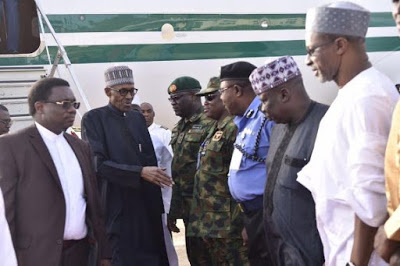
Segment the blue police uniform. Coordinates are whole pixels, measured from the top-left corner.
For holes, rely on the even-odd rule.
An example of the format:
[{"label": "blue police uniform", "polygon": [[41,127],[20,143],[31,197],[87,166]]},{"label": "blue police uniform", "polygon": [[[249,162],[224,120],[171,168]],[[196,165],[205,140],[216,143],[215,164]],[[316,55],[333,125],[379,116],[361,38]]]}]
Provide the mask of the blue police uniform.
[{"label": "blue police uniform", "polygon": [[238,128],[238,134],[234,145],[235,147],[230,166],[228,182],[230,191],[233,198],[239,202],[244,212],[244,223],[248,236],[249,258],[251,265],[270,265],[270,260],[268,254],[263,226],[262,227],[263,207],[263,194],[267,178],[265,161],[268,151],[270,145],[269,140],[272,127],[274,123],[266,118],[259,108],[262,102],[256,96],[242,117],[237,116],[234,121]]},{"label": "blue police uniform", "polygon": [[[240,202],[247,202],[263,195],[264,189],[266,182],[266,169],[265,160],[270,145],[269,140],[272,127],[274,123],[266,118],[264,114],[258,109],[262,101],[256,96],[242,117],[237,116],[234,121],[238,128],[238,132],[235,144],[235,153],[232,158],[235,161],[231,163],[228,182],[230,191],[234,199]],[[259,207],[262,208],[262,201]]]}]

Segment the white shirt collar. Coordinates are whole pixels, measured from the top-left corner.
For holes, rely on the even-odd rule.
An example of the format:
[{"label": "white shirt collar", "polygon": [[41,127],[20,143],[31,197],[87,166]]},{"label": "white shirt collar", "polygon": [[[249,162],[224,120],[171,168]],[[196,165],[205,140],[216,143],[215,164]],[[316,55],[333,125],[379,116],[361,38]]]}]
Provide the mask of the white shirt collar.
[{"label": "white shirt collar", "polygon": [[156,128],[156,124],[153,122],[148,128],[149,132],[150,131]]},{"label": "white shirt collar", "polygon": [[62,132],[59,134],[58,135],[49,130],[37,122],[35,120],[35,124],[41,136],[46,139],[50,141],[54,142],[60,139],[61,138],[63,138],[63,133],[65,132]]}]

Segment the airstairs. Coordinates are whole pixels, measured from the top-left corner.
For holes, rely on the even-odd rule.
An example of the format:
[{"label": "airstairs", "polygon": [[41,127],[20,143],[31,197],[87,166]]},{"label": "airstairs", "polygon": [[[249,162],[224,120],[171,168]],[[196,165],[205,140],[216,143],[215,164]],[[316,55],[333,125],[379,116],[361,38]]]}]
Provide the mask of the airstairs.
[{"label": "airstairs", "polygon": [[[91,109],[87,98],[78,81],[66,51],[64,47],[58,39],[56,34],[47,16],[38,2],[35,0],[42,36],[45,35],[44,23],[58,46],[57,54],[53,57],[55,61],[51,62],[50,53],[46,44],[46,50],[49,61],[49,67],[45,66],[28,66],[24,67],[0,66],[0,104],[4,105],[8,108],[13,124],[10,131],[15,131],[32,124],[33,120],[29,113],[29,107],[27,101],[29,90],[33,84],[38,80],[45,77],[54,77],[61,61],[62,61],[70,77],[60,77],[69,81],[71,88],[77,97],[82,101],[81,110],[77,112],[79,121],[83,114],[81,113]],[[14,54],[9,57],[15,57]],[[49,70],[48,74],[46,69]]]},{"label": "airstairs", "polygon": [[12,121],[13,119],[12,131],[16,131],[33,123],[33,119],[29,114],[29,110],[27,98],[29,90],[33,83],[47,75],[44,67],[38,66],[16,67],[8,67],[0,66],[0,104],[2,104],[8,108]]}]

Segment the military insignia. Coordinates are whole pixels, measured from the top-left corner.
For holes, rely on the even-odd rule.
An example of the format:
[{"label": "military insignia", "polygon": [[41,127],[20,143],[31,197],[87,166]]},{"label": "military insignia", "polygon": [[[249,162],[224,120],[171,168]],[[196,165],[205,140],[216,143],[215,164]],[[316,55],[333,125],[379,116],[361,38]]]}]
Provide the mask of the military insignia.
[{"label": "military insignia", "polygon": [[170,85],[169,90],[170,93],[173,93],[177,91],[177,86],[175,84],[171,84],[173,85]]},{"label": "military insignia", "polygon": [[202,129],[203,126],[198,124],[196,124],[192,126],[192,129]]},{"label": "military insignia", "polygon": [[184,137],[184,133],[181,133],[178,137],[177,141],[178,143],[182,143]]},{"label": "military insignia", "polygon": [[203,133],[204,129],[203,131],[203,126],[198,124],[196,124],[192,126],[191,129],[189,129],[188,133],[201,133],[199,134]]},{"label": "military insignia", "polygon": [[214,135],[212,139],[212,141],[218,141],[222,138],[223,132],[224,131],[217,131]]}]

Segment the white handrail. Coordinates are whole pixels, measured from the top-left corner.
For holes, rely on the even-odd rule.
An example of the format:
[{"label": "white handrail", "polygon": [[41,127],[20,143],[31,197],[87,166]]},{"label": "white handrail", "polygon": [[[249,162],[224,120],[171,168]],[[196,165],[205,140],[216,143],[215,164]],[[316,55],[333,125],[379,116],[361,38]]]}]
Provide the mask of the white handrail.
[{"label": "white handrail", "polygon": [[[40,5],[37,0],[35,0],[36,5],[38,10],[43,18],[46,24],[58,47],[58,54],[63,58],[64,62],[65,65],[70,74],[73,81],[79,93],[84,105],[87,110],[91,110],[90,104],[89,103],[84,92],[83,91],[79,83],[75,73],[73,69],[72,70],[72,65],[69,59],[66,51],[64,47],[58,39],[54,30],[47,16]],[[53,67],[51,72],[54,76],[54,72],[53,68],[56,68],[59,60],[56,59],[54,63],[53,62]],[[79,112],[79,116],[81,116]]]}]

